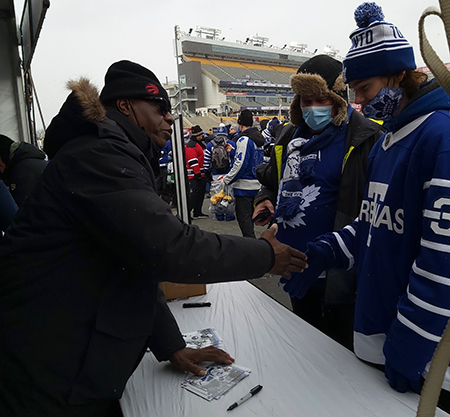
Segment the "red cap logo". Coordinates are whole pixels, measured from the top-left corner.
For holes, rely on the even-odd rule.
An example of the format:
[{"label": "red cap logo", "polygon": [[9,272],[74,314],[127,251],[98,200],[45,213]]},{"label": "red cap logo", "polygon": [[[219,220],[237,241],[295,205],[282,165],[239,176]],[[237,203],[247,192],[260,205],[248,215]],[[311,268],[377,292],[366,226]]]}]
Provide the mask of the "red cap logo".
[{"label": "red cap logo", "polygon": [[151,94],[155,95],[159,93],[159,89],[156,85],[152,84],[148,84],[146,87],[147,92]]}]

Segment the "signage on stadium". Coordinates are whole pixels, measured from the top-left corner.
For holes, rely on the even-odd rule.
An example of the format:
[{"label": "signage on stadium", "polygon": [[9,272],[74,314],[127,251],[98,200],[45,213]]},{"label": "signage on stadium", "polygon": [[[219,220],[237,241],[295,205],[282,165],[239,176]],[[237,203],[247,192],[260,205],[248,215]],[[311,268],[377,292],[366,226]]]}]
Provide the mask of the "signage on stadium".
[{"label": "signage on stadium", "polygon": [[241,110],[244,109],[246,109],[254,111],[277,111],[281,109],[282,110],[289,110],[289,106],[279,106],[241,106]]},{"label": "signage on stadium", "polygon": [[229,81],[220,81],[220,85],[233,85],[250,86],[254,87],[275,88],[283,88],[290,89],[290,85],[288,84],[279,84],[267,83],[257,82],[251,81],[253,82]]}]

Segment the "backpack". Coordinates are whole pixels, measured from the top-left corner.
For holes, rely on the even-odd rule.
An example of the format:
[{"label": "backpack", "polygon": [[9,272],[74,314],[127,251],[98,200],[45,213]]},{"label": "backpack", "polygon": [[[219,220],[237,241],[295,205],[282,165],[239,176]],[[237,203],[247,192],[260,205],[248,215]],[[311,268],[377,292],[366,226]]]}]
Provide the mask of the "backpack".
[{"label": "backpack", "polygon": [[213,169],[219,171],[228,169],[230,165],[230,160],[229,155],[226,149],[227,142],[225,141],[218,143],[213,139],[213,145],[211,157],[211,163]]}]

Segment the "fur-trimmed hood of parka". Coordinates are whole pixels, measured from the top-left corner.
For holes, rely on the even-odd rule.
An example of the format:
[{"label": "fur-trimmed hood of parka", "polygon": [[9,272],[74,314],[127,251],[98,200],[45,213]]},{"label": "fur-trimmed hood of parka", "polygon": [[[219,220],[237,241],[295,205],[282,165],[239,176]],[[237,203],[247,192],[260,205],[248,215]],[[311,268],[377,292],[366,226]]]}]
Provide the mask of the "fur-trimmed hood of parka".
[{"label": "fur-trimmed hood of parka", "polygon": [[99,98],[99,92],[96,86],[91,83],[88,79],[83,77],[78,80],[72,80],[67,83],[67,88],[72,91],[61,108],[59,112],[53,119],[46,132],[44,143],[44,150],[51,159],[64,144],[73,138],[89,134],[96,134],[98,130],[96,123],[106,120],[106,111]]},{"label": "fur-trimmed hood of parka", "polygon": [[333,125],[340,126],[347,118],[347,110],[348,102],[341,96],[346,94],[346,86],[343,80],[342,74],[337,77],[331,90],[329,89],[325,80],[318,74],[298,73],[291,76],[290,79],[291,86],[294,93],[294,98],[290,106],[290,121],[296,126],[304,123],[302,115],[301,104],[300,100],[302,95],[313,95],[318,96],[329,95],[334,102],[336,110],[336,114],[332,121]]}]

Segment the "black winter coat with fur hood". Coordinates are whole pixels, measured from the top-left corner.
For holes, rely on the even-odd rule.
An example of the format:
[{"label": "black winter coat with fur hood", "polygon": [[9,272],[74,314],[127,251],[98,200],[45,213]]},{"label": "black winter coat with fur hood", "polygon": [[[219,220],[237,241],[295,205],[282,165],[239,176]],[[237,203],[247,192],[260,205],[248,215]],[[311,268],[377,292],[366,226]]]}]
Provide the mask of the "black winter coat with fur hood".
[{"label": "black winter coat with fur hood", "polygon": [[51,160],[0,245],[0,365],[0,384],[3,398],[11,397],[20,416],[35,400],[50,411],[52,404],[80,404],[102,399],[120,398],[126,383],[148,346],[160,361],[185,346],[183,339],[158,287],[158,282],[203,283],[246,279],[261,276],[273,267],[274,257],[272,247],[264,240],[215,235],[181,222],[156,193],[152,161],[153,151],[148,136],[119,112],[111,109],[107,115],[99,100],[97,90],[85,79],[68,85],[73,91],[48,129],[44,146]]}]

